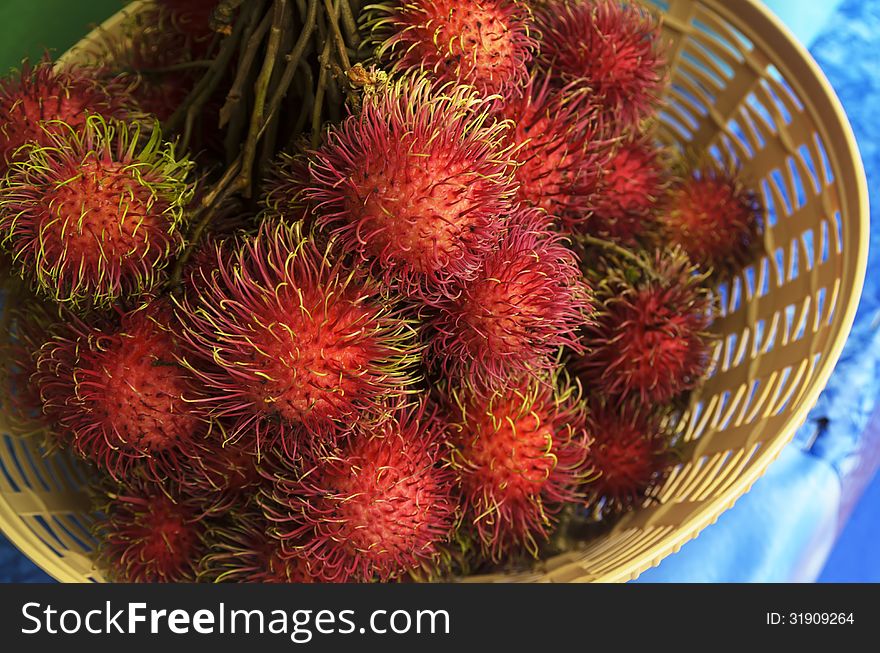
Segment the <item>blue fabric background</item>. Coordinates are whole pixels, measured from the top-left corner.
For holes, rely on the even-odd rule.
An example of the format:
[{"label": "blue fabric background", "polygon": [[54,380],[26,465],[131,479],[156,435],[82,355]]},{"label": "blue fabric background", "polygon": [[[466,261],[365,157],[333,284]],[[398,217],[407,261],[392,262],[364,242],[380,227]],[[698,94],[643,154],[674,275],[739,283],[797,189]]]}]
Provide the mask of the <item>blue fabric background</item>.
[{"label": "blue fabric background", "polygon": [[[855,328],[834,376],[807,423],[792,444],[749,493],[696,540],[638,579],[643,582],[674,581],[705,581],[710,582],[812,580],[819,575],[830,552],[830,560],[822,579],[843,581],[880,580],[880,553],[876,544],[880,535],[880,525],[876,517],[880,508],[880,478],[874,482],[835,546],[836,525],[841,493],[841,481],[859,462],[862,438],[877,403],[880,359],[880,278],[875,273],[880,255],[877,209],[872,210],[872,238],[868,277]],[[862,151],[872,196],[880,186],[880,141],[877,117],[880,95],[880,0],[847,0],[826,20],[838,1],[773,0],[769,2],[806,42],[818,33],[812,51],[839,94],[850,117]],[[38,582],[49,578],[0,536],[0,582]],[[90,20],[100,19],[106,12],[95,14]]]}]

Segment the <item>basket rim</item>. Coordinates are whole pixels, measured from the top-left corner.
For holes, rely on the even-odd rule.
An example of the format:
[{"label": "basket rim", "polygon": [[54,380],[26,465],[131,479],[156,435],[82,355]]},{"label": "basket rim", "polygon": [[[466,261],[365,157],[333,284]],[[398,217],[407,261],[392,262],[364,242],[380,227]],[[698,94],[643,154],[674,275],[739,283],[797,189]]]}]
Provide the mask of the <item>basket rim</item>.
[{"label": "basket rim", "polygon": [[[857,204],[851,211],[851,226],[865,236],[859,239],[858,248],[847,248],[844,253],[854,271],[852,293],[846,298],[838,333],[820,364],[811,385],[776,436],[766,442],[755,461],[722,496],[706,502],[683,523],[644,552],[609,572],[591,579],[595,582],[624,582],[633,580],[696,537],[746,494],[794,437],[823,391],[840,358],[852,328],[864,286],[868,260],[870,221],[869,195],[866,174],[854,132],[839,97],[825,74],[804,45],[800,43],[788,27],[760,0],[701,0],[755,42],[768,41],[767,35],[760,39],[753,25],[762,24],[773,40],[776,53],[780,55],[780,61],[775,63],[781,71],[795,65],[818,86],[818,95],[798,94],[806,105],[811,105],[814,113],[835,118],[821,123],[825,130],[832,133],[836,147],[828,152],[829,158],[843,152],[845,159],[830,161],[836,175],[841,166],[850,168],[846,175],[853,182]],[[84,582],[83,577],[70,569],[63,556],[59,556],[28,527],[6,501],[0,500],[0,529],[19,550],[46,573],[59,582]],[[151,0],[135,0],[102,23],[58,59],[59,64],[68,61],[104,31],[112,31],[128,16],[151,4]],[[793,86],[804,80],[803,75],[783,75]],[[537,580],[546,580],[546,575],[537,570],[528,576]],[[627,530],[625,518],[612,532]],[[465,580],[478,583],[487,577],[476,576]]]}]

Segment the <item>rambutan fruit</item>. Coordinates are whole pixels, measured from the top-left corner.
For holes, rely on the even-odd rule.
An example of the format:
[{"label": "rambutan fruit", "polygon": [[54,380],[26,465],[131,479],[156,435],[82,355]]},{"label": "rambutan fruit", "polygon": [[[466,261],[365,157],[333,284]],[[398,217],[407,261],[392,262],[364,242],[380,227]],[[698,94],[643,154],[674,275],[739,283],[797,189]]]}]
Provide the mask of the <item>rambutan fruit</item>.
[{"label": "rambutan fruit", "polygon": [[536,21],[543,36],[540,60],[545,70],[550,71],[559,86],[571,85],[585,90],[584,100],[600,108],[606,117],[606,125],[616,133],[635,131],[641,121],[649,116],[657,107],[666,76],[666,61],[660,45],[660,26],[649,11],[636,2],[622,2],[618,0],[550,0],[536,10]]},{"label": "rambutan fruit", "polygon": [[216,505],[231,506],[261,483],[262,478],[257,467],[256,451],[244,441],[228,442],[219,437],[211,437],[195,454],[185,461],[186,469],[184,476],[186,486],[205,496],[212,496]]},{"label": "rambutan fruit", "polygon": [[762,242],[764,209],[756,193],[743,184],[736,172],[726,171],[714,164],[703,168],[672,184],[661,213],[665,236],[670,242],[680,245],[695,263],[721,277],[736,273],[753,260]]},{"label": "rambutan fruit", "polygon": [[197,415],[192,403],[197,391],[195,378],[176,360],[180,350],[170,328],[172,317],[169,305],[160,299],[119,315],[118,320],[100,320],[90,325],[70,315],[66,328],[44,344],[38,355],[35,382],[41,392],[45,413],[56,418],[74,450],[117,480],[128,477],[135,467],[152,479],[181,478],[183,462],[197,454],[210,426]]},{"label": "rambutan fruit", "polygon": [[0,175],[4,175],[12,162],[26,159],[27,151],[21,149],[24,144],[35,143],[46,148],[56,145],[53,136],[66,134],[69,128],[75,130],[83,128],[89,115],[100,115],[108,119],[128,117],[136,110],[127,86],[120,78],[114,77],[99,83],[94,72],[85,68],[69,66],[59,69],[51,61],[44,61],[35,66],[24,64],[21,72],[0,82]]},{"label": "rambutan fruit", "polygon": [[514,178],[518,181],[517,200],[527,205],[543,209],[553,219],[569,228],[574,228],[588,216],[600,183],[602,172],[612,154],[613,141],[604,136],[601,116],[585,107],[583,103],[564,100],[566,94],[558,92],[549,85],[550,79],[533,77],[522,95],[504,103],[500,115],[513,123],[508,139],[514,146],[514,156],[518,163]]},{"label": "rambutan fruit", "polygon": [[472,85],[484,96],[512,97],[520,94],[528,75],[528,69],[538,46],[532,26],[533,20],[528,4],[520,0],[477,0],[465,3],[454,0],[409,0],[387,2],[370,6],[366,26],[377,45],[378,58],[393,63],[393,72],[411,72],[426,71],[438,82]]},{"label": "rambutan fruit", "polygon": [[432,335],[431,357],[444,376],[472,388],[499,388],[527,373],[539,374],[555,367],[559,350],[565,346],[579,351],[579,331],[588,319],[591,309],[588,289],[580,270],[576,254],[567,247],[562,237],[549,230],[542,212],[537,209],[520,208],[511,218],[511,225],[498,247],[487,256],[476,278],[463,284],[458,295],[438,302],[436,313],[429,323]]},{"label": "rambutan fruit", "polygon": [[606,276],[595,288],[597,310],[594,321],[587,325],[583,343],[587,351],[576,363],[575,368],[586,386],[610,400],[636,399],[647,405],[660,405],[693,388],[701,381],[709,366],[713,339],[707,332],[712,316],[712,300],[709,291],[704,287],[705,275],[701,275],[679,248],[665,252],[657,251],[654,257],[633,254],[633,259],[608,257]]},{"label": "rambutan fruit", "polygon": [[541,542],[546,540],[555,524],[557,514],[566,502],[576,501],[581,495],[580,487],[587,478],[584,464],[589,447],[589,440],[584,425],[584,409],[577,384],[570,384],[563,374],[543,379],[527,379],[488,396],[465,392],[452,392],[455,405],[450,418],[453,448],[451,460],[459,475],[464,506],[463,523],[476,533],[484,553],[494,561],[523,549],[535,556]]},{"label": "rambutan fruit", "polygon": [[314,221],[314,212],[306,198],[306,192],[310,185],[309,161],[305,154],[298,152],[294,154],[281,153],[270,168],[262,186],[263,194],[260,202],[267,218],[282,220],[288,222],[302,222],[306,229],[310,229]]},{"label": "rambutan fruit", "polygon": [[139,126],[113,122],[92,115],[79,132],[68,126],[50,136],[50,146],[28,145],[22,148],[23,158],[13,164],[0,191],[0,233],[22,272],[43,293],[60,302],[75,305],[107,306],[121,296],[131,299],[154,288],[162,278],[162,272],[184,243],[179,231],[192,190],[188,178],[191,162],[176,156],[173,145],[162,142],[157,128],[144,140]]},{"label": "rambutan fruit", "polygon": [[284,553],[280,542],[269,535],[272,526],[259,511],[246,511],[233,513],[223,522],[211,527],[209,535],[210,549],[202,559],[200,564],[198,580],[211,582],[254,583],[295,583],[306,584],[320,582],[319,570],[311,568],[307,559],[301,556],[291,556]]},{"label": "rambutan fruit", "polygon": [[410,574],[425,575],[440,565],[445,546],[452,536],[457,510],[453,471],[444,463],[446,432],[436,413],[423,404],[399,409],[384,422],[372,426],[356,421],[348,425],[335,450],[318,455],[299,471],[284,461],[270,473],[275,484],[263,500],[263,511],[275,525],[274,534],[281,542],[286,555],[305,557],[329,581],[385,581],[406,579]]},{"label": "rambutan fruit", "polygon": [[214,32],[211,25],[214,14],[219,4],[219,0],[157,0],[157,4],[168,12],[174,27],[178,31],[189,36],[199,43],[203,43],[211,38]]},{"label": "rambutan fruit", "polygon": [[127,18],[118,32],[102,33],[90,54],[95,63],[106,76],[113,77],[122,73],[130,82],[130,92],[141,109],[164,123],[173,115],[199,80],[198,69],[183,69],[180,65],[193,59],[190,40],[187,36],[175,28],[167,11],[157,5],[151,5]]},{"label": "rambutan fruit", "polygon": [[311,167],[312,186],[305,195],[320,214],[316,224],[338,238],[344,251],[353,251],[372,264],[373,275],[406,294],[431,298],[454,292],[455,283],[472,278],[495,243],[504,224],[504,217],[513,209],[513,169],[508,146],[503,144],[506,124],[489,119],[489,104],[476,96],[470,88],[451,86],[435,88],[424,78],[408,77],[389,85],[384,91],[365,97],[362,111],[328,132],[324,146],[312,156]]},{"label": "rambutan fruit", "polygon": [[604,170],[600,192],[596,196],[592,216],[585,222],[583,230],[590,234],[605,238],[628,245],[633,245],[644,239],[646,235],[657,232],[659,227],[657,213],[668,185],[668,177],[660,149],[644,137],[622,144]]},{"label": "rambutan fruit", "polygon": [[587,462],[593,474],[593,479],[587,487],[588,493],[586,504],[601,514],[613,514],[635,506],[648,497],[653,489],[660,483],[674,461],[669,437],[663,428],[659,413],[648,407],[640,407],[632,402],[627,402],[622,406],[592,402],[587,424],[593,440]]},{"label": "rambutan fruit", "polygon": [[268,220],[255,235],[226,241],[214,250],[215,268],[206,265],[196,286],[199,294],[178,299],[178,312],[187,345],[187,362],[204,383],[206,395],[202,401],[213,417],[231,422],[229,439],[254,435],[258,450],[279,440],[290,455],[294,455],[298,439],[331,437],[337,425],[354,419],[365,420],[385,412],[384,401],[407,394],[416,377],[413,368],[421,353],[414,327],[368,277],[333,260],[332,251],[303,234],[299,224],[287,225]]},{"label": "rambutan fruit", "polygon": [[169,493],[158,485],[133,478],[128,484],[104,491],[98,507],[102,517],[95,523],[95,533],[100,542],[98,557],[99,565],[111,580],[118,582],[191,582],[195,580],[199,562],[205,551],[205,520],[197,501],[173,492]]}]

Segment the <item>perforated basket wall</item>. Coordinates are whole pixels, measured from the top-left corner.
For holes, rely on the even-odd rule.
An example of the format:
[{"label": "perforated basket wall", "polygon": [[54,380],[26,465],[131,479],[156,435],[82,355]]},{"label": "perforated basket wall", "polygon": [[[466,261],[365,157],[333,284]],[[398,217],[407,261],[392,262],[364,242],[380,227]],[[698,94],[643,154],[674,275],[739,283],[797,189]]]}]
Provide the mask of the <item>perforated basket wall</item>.
[{"label": "perforated basket wall", "polygon": [[[852,324],[865,273],[868,237],[867,191],[863,171],[851,130],[832,89],[810,56],[770,14],[753,0],[672,0],[653,4],[663,16],[663,35],[670,45],[673,73],[662,117],[661,137],[675,147],[739,160],[747,178],[762,192],[768,211],[764,252],[739,278],[718,290],[723,303],[714,326],[720,337],[713,373],[678,426],[686,443],[685,457],[659,492],[659,501],[644,506],[618,524],[610,533],[585,543],[582,548],[538,564],[532,574],[476,578],[491,581],[623,581],[634,578],[692,539],[748,490],[802,424],[829,377]],[[66,457],[42,457],[42,434],[22,435],[0,413],[0,524],[7,536],[47,572],[61,581],[102,580],[91,559],[93,544],[82,470]],[[102,28],[113,31],[121,20],[116,16]],[[67,57],[82,57],[75,48]]]}]

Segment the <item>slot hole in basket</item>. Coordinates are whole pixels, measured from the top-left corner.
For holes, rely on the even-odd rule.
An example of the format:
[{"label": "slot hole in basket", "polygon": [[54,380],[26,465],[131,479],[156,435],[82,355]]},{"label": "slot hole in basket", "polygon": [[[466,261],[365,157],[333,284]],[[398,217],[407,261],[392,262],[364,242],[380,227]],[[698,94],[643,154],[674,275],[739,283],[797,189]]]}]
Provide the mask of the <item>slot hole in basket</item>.
[{"label": "slot hole in basket", "polygon": [[736,334],[732,334],[727,337],[725,344],[723,364],[723,371],[729,370],[733,364],[733,357],[737,346],[738,338]]},{"label": "slot hole in basket", "polygon": [[764,297],[770,293],[771,266],[769,258],[765,256],[759,261],[760,271],[759,277],[760,281],[758,288],[758,297]]},{"label": "slot hole in basket", "polygon": [[[697,18],[692,21],[693,26],[709,37],[712,44],[718,47],[738,63],[742,63],[744,59],[741,49],[737,47],[724,35],[715,28]],[[743,35],[744,48],[750,50],[752,45]],[[726,25],[724,27],[730,30],[732,34],[734,30],[730,26]],[[718,54],[714,55],[723,58]]]},{"label": "slot hole in basket", "polygon": [[796,330],[793,339],[796,341],[803,339],[807,331],[809,321],[808,317],[810,313],[810,309],[812,302],[812,298],[808,296],[804,302],[802,309],[798,314],[796,320],[797,318]]},{"label": "slot hole in basket", "polygon": [[[734,153],[739,152],[744,153],[748,159],[754,158],[755,152],[744,130],[737,120],[733,119],[728,122],[727,127],[729,131],[728,137],[732,142],[730,148]],[[738,147],[733,147],[734,142]]]},{"label": "slot hole in basket", "polygon": [[777,287],[782,287],[785,282],[785,259],[783,247],[778,247],[774,253],[774,258],[777,281]]},{"label": "slot hole in basket", "polygon": [[825,178],[826,184],[830,185],[835,181],[834,172],[829,161],[827,151],[821,138],[818,133],[814,133],[813,137],[820,159]]},{"label": "slot hole in basket", "polygon": [[756,117],[749,111],[745,109],[741,111],[743,123],[747,126],[748,134],[751,138],[749,142],[753,142],[758,150],[763,150],[766,146],[766,140],[764,136],[764,130],[761,119]]},{"label": "slot hole in basket", "polygon": [[699,122],[693,115],[689,109],[682,102],[675,100],[670,97],[667,101],[667,105],[675,109],[677,116],[682,120],[680,120],[691,132],[691,133],[699,127]]},{"label": "slot hole in basket", "polygon": [[[804,106],[795,92],[776,66],[770,63],[766,68],[768,76],[788,98],[794,104],[794,108],[799,112],[803,110]],[[778,102],[782,102],[770,83],[765,81],[769,90]],[[787,123],[791,123],[791,116],[789,113]]]},{"label": "slot hole in basket", "polygon": [[796,306],[792,304],[785,307],[783,313],[785,321],[784,332],[784,342],[792,342],[792,332],[794,325],[796,313]]},{"label": "slot hole in basket", "polygon": [[752,350],[751,354],[752,358],[757,357],[761,350],[762,343],[766,333],[766,321],[762,319],[755,322],[753,329]]},{"label": "slot hole in basket", "polygon": [[[706,100],[710,98],[708,93],[706,93],[707,98],[702,98],[695,95],[691,90],[681,83],[672,84],[672,90],[678,94],[683,105],[687,107],[690,112],[697,112],[702,118],[709,114],[706,104]],[[681,75],[692,84],[696,84],[702,91],[702,87],[698,85],[696,81],[688,74]]]},{"label": "slot hole in basket", "polygon": [[806,205],[807,201],[807,197],[801,174],[793,157],[789,157],[786,161],[791,182],[790,185],[793,191],[793,196],[794,200],[793,209],[799,209]]},{"label": "slot hole in basket", "polygon": [[816,294],[814,330],[817,333],[821,327],[823,316],[825,314],[827,295],[827,288],[819,288]]},{"label": "slot hole in basket", "polygon": [[32,517],[47,533],[51,538],[50,542],[45,538],[41,537],[41,540],[48,546],[53,549],[56,554],[60,556],[65,552],[68,551],[68,547],[63,543],[56,533],[54,529],[46,519],[46,518],[41,515],[32,515]]},{"label": "slot hole in basket", "polygon": [[690,142],[693,137],[693,132],[686,127],[673,115],[667,111],[662,111],[659,115],[661,122],[668,128],[670,128],[676,133],[678,140]]},{"label": "slot hole in basket", "polygon": [[765,215],[767,223],[770,227],[776,226],[778,219],[778,214],[775,201],[771,190],[769,180],[763,180],[760,185],[762,194],[764,199]]},{"label": "slot hole in basket", "polygon": [[807,269],[811,270],[815,267],[816,263],[815,243],[813,229],[808,229],[803,232],[802,237],[802,242],[804,250],[805,264]]},{"label": "slot hole in basket", "polygon": [[742,282],[740,277],[737,277],[732,280],[731,285],[730,302],[729,313],[734,313],[743,305],[742,296]]},{"label": "slot hole in basket", "polygon": [[688,41],[688,47],[694,49],[694,56],[701,67],[709,67],[716,79],[721,75],[720,87],[727,87],[727,81],[733,78],[734,70],[722,57],[705,45],[699,37],[695,37]]},{"label": "slot hole in basket", "polygon": [[[11,461],[15,471],[17,473],[18,477],[24,485],[24,487],[18,486],[16,491],[20,491],[24,489],[30,489],[31,487],[28,476],[25,474],[18,455],[15,445],[15,441],[7,437],[6,444],[8,455],[7,460]],[[14,476],[14,472],[10,472],[9,476]]]},{"label": "slot hole in basket", "polygon": [[[2,471],[3,476],[14,494],[22,491],[19,484],[15,481],[7,466],[5,457],[0,457],[0,471]],[[10,436],[4,434],[3,438],[6,449],[12,452],[11,440]]]},{"label": "slot hole in basket", "polygon": [[775,186],[783,205],[782,209],[786,215],[790,215],[793,211],[793,206],[783,174],[779,169],[776,169],[771,172],[771,178]]},{"label": "slot hole in basket", "polygon": [[[81,537],[66,526],[63,521],[56,516],[53,518],[53,522],[57,528],[64,532],[73,542],[80,552],[87,553],[94,547],[84,541]],[[70,550],[69,545],[66,549]]]},{"label": "slot hole in basket", "polygon": [[821,190],[819,179],[820,174],[818,169],[816,168],[812,154],[808,146],[805,144],[798,149],[801,161],[809,174],[811,185],[815,195],[819,194]]},{"label": "slot hole in basket", "polygon": [[45,491],[50,493],[53,489],[50,483],[47,482],[44,476],[45,469],[45,465],[38,465],[35,460],[33,453],[29,447],[21,447],[24,453],[24,457],[32,473],[28,477],[33,482],[34,478]]},{"label": "slot hole in basket", "polygon": [[747,298],[751,299],[755,297],[757,288],[756,279],[756,273],[753,265],[744,267],[742,275],[744,286],[745,284]]},{"label": "slot hole in basket", "polygon": [[[705,80],[697,79],[697,83],[700,88],[705,90],[713,105],[717,98],[716,90],[726,88],[726,80],[710,67],[706,65],[705,61],[700,58],[686,48],[681,53],[683,61],[692,66],[699,74],[704,75],[708,78],[708,83],[715,88],[710,88]],[[688,71],[691,76],[696,76]],[[686,69],[687,65],[682,68]]]},{"label": "slot hole in basket", "polygon": [[716,291],[718,298],[718,303],[719,311],[722,316],[726,316],[728,313],[729,299],[730,295],[728,283],[727,281],[717,284]]},{"label": "slot hole in basket", "polygon": [[836,240],[836,251],[838,254],[842,253],[843,239],[843,231],[841,214],[838,210],[833,217],[834,225],[834,229]]},{"label": "slot hole in basket", "polygon": [[767,133],[772,135],[776,133],[775,126],[775,120],[767,108],[758,98],[756,92],[751,92],[746,99],[746,104],[752,111],[757,118],[756,122],[760,122],[762,127]]},{"label": "slot hole in basket", "polygon": [[[771,415],[776,416],[782,413],[788,404],[790,397],[784,401],[780,401],[786,394],[787,386],[792,374],[792,367],[788,366],[782,370],[776,385],[776,391],[774,394],[774,407]],[[778,406],[775,402],[779,402]]]},{"label": "slot hole in basket", "polygon": [[800,256],[797,241],[791,242],[790,251],[790,263],[788,271],[788,280],[790,281],[796,279],[800,273]]},{"label": "slot hole in basket", "polygon": [[821,263],[828,261],[830,254],[830,241],[829,226],[827,220],[822,220],[820,224],[821,244]]},{"label": "slot hole in basket", "polygon": [[741,414],[743,417],[743,423],[748,424],[754,420],[758,411],[753,409],[753,405],[758,395],[758,391],[762,385],[760,379],[756,379],[751,382],[749,390],[748,390],[741,410]]}]

